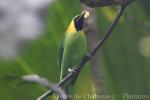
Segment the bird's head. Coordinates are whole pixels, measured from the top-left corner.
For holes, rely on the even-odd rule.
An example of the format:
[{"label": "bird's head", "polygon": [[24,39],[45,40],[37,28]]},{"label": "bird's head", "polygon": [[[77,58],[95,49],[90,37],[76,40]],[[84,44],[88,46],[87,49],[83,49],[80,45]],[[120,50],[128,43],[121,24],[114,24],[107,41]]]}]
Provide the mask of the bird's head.
[{"label": "bird's head", "polygon": [[79,31],[83,29],[84,19],[85,21],[85,15],[86,11],[82,12],[79,16],[78,14],[75,18],[74,16],[73,22],[74,20],[74,25],[77,31]]},{"label": "bird's head", "polygon": [[79,15],[75,16],[72,21],[68,28],[67,32],[72,32],[81,31],[83,29],[83,25],[85,20],[89,15],[89,12],[88,11],[84,11]]}]

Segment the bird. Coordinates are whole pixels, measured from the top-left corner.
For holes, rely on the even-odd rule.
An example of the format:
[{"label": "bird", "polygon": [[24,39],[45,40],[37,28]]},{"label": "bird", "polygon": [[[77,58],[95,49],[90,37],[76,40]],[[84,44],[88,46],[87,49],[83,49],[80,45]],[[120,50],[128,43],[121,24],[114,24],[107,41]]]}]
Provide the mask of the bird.
[{"label": "bird", "polygon": [[[72,69],[72,72],[74,68],[78,66],[81,60],[87,51],[87,41],[86,36],[83,30],[83,27],[85,19],[89,16],[89,12],[88,11],[84,11],[79,15],[75,16],[72,20],[66,32],[65,31],[65,35],[62,43],[60,49],[59,54],[59,58],[60,74],[60,80],[61,80],[68,75],[70,69]],[[69,91],[70,92],[72,91],[71,88],[74,83],[70,83],[72,84],[67,85],[64,87],[62,87],[67,94],[70,95]],[[59,96],[58,96],[57,100],[61,100]]]}]

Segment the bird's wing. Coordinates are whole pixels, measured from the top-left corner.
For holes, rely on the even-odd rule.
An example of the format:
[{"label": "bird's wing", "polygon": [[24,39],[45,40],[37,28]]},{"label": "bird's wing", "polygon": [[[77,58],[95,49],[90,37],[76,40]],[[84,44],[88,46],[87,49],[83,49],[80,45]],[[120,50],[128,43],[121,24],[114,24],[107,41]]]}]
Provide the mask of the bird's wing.
[{"label": "bird's wing", "polygon": [[61,65],[63,57],[64,47],[64,40],[63,40],[61,45],[59,49],[59,56],[58,63],[61,71]]}]

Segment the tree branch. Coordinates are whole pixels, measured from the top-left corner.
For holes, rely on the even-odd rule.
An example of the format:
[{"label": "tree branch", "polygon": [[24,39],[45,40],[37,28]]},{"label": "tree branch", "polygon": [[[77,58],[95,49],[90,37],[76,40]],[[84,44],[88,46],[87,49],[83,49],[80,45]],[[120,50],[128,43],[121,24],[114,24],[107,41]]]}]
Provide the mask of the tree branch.
[{"label": "tree branch", "polygon": [[62,96],[62,100],[67,100],[68,95],[66,93],[60,86],[53,84],[50,82],[45,78],[39,76],[35,74],[33,75],[25,75],[21,77],[24,81],[32,83],[35,83],[40,85],[48,89],[50,89],[59,94],[60,96],[61,98]]},{"label": "tree branch", "polygon": [[[101,51],[99,50],[94,56],[93,54],[92,60],[91,58],[89,62],[88,62],[89,64],[93,80],[95,86],[95,90],[97,95],[103,95],[107,94],[106,85],[104,79],[104,71],[101,61]],[[98,37],[102,36],[102,33],[98,31],[102,29],[98,29],[97,18],[96,14],[95,9],[91,9],[93,8],[87,6],[83,4],[82,3],[82,7],[85,11],[86,9],[90,14],[86,20],[84,24],[84,32],[86,33],[88,44],[88,48],[90,52],[95,46],[95,45],[97,42],[99,38],[96,36],[100,36]],[[98,88],[99,87],[101,88]]]},{"label": "tree branch", "polygon": [[[80,73],[81,70],[84,66],[92,57],[101,47],[112,33],[113,30],[116,26],[119,21],[119,20],[123,14],[124,11],[126,7],[126,5],[122,5],[118,14],[114,21],[110,26],[104,35],[98,42],[94,49],[90,52],[85,55],[76,69],[67,75],[64,79],[60,81],[57,85],[61,87],[62,86],[66,84],[69,80],[73,80],[72,81],[76,80],[76,79]],[[38,98],[37,100],[43,100],[54,93],[53,92],[52,90],[48,90],[48,91]]]}]

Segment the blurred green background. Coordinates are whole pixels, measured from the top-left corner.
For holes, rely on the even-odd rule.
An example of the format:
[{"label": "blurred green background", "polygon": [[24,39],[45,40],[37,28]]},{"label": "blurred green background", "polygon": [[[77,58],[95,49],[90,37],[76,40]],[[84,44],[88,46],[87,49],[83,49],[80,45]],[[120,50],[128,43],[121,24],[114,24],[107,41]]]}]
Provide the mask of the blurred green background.
[{"label": "blurred green background", "polygon": [[[135,2],[127,8],[123,17],[113,32],[113,33],[109,39],[105,44],[101,50],[101,62],[104,70],[103,73],[107,91],[107,93],[111,95],[115,95],[116,96],[110,99],[119,100],[123,100],[122,93],[130,94],[145,95],[150,95],[150,45],[150,9],[149,5],[150,1],[142,1],[137,1]],[[37,74],[50,80],[50,82],[57,83],[59,80],[59,68],[57,63],[58,61],[58,50],[62,40],[65,31],[72,18],[76,15],[80,13],[81,9],[81,5],[79,0],[55,0],[54,4],[50,7],[48,11],[48,15],[46,19],[48,29],[45,32],[44,36],[38,40],[31,44],[31,47],[27,48],[21,57],[14,61],[8,62],[0,61],[0,100],[37,100],[35,99],[47,90],[39,85],[31,84],[26,84],[20,85],[18,80],[9,80],[3,78],[4,75],[13,75],[19,77],[23,75],[30,74]],[[115,17],[117,13],[116,9],[112,7],[105,7],[103,8],[96,8],[95,10],[98,24],[98,28],[100,33],[104,33]],[[91,72],[88,65],[81,73],[80,77],[77,82],[75,92],[78,94],[85,93],[96,94]],[[140,100],[150,100],[149,98],[139,99]],[[102,34],[98,34],[99,38]],[[129,99],[132,100],[138,100],[136,99]],[[95,88],[101,88],[100,86]],[[128,100],[125,97],[124,100]],[[88,100],[93,100],[92,98]],[[98,98],[94,100],[99,100]],[[83,98],[80,100],[84,100]]]}]

